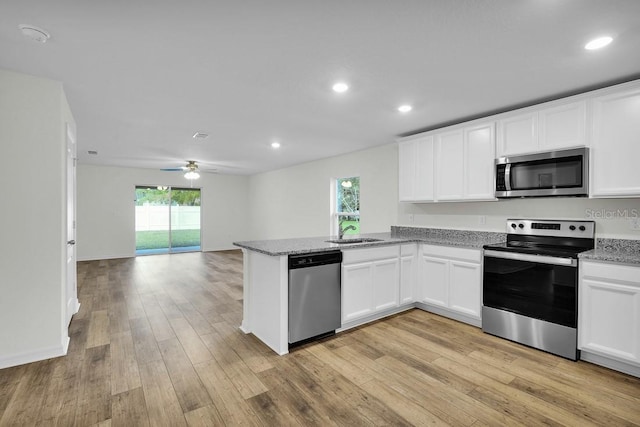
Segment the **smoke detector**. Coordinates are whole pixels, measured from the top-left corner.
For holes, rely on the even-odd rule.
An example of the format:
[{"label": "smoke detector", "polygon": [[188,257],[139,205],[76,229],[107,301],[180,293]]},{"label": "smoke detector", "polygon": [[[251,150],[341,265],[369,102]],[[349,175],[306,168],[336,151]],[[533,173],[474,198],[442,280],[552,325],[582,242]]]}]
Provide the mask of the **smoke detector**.
[{"label": "smoke detector", "polygon": [[32,25],[22,24],[18,26],[18,27],[25,36],[31,39],[40,43],[46,43],[50,39],[50,35],[47,31]]}]

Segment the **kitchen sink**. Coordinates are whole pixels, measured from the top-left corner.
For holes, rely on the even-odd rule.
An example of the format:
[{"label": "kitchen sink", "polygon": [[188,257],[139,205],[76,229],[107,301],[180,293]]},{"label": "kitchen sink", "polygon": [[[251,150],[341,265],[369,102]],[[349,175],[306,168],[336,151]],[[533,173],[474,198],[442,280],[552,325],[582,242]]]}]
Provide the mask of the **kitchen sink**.
[{"label": "kitchen sink", "polygon": [[382,239],[368,238],[342,238],[344,239],[338,239],[328,240],[326,241],[330,243],[343,244],[347,244],[366,243],[382,241]]}]

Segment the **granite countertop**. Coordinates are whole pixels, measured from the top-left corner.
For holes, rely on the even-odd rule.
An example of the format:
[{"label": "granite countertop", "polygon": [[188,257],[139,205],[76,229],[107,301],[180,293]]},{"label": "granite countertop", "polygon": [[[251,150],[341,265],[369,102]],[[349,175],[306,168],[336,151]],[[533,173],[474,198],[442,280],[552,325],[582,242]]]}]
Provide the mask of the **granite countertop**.
[{"label": "granite countertop", "polygon": [[350,249],[391,245],[407,243],[424,243],[438,245],[481,249],[484,244],[500,242],[506,240],[506,234],[500,233],[422,228],[410,227],[391,227],[391,233],[370,233],[358,235],[348,235],[344,238],[356,238],[377,239],[379,241],[348,244],[339,244],[327,242],[327,240],[337,239],[337,236],[329,236],[302,238],[233,242],[236,246],[269,255],[276,256],[320,252],[329,250]]},{"label": "granite countertop", "polygon": [[596,242],[596,248],[579,254],[579,259],[586,260],[614,262],[620,263],[640,265],[640,240],[618,239],[610,239],[598,238]]}]

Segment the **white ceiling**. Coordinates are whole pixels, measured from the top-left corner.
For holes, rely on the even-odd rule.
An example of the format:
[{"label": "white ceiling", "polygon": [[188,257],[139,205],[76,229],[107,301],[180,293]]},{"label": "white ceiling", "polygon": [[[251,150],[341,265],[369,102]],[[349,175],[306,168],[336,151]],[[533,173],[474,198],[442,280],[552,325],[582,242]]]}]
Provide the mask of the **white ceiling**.
[{"label": "white ceiling", "polygon": [[[178,167],[193,159],[222,173],[251,174],[393,142],[396,137],[456,121],[594,87],[640,77],[640,0],[320,0],[185,0],[0,0],[0,67],[62,81],[78,127],[79,163],[154,168]],[[50,42],[42,45],[22,36],[17,25],[32,24],[51,32]],[[585,51],[582,46],[590,39],[603,33],[615,37],[613,44],[601,51]],[[331,91],[332,84],[340,79],[349,83],[351,90],[341,95]],[[402,103],[413,104],[413,111],[405,115],[395,110]],[[191,138],[197,130],[211,135],[199,143]],[[269,147],[275,139],[283,145],[278,151]],[[88,156],[87,150],[98,150],[98,156]]]}]

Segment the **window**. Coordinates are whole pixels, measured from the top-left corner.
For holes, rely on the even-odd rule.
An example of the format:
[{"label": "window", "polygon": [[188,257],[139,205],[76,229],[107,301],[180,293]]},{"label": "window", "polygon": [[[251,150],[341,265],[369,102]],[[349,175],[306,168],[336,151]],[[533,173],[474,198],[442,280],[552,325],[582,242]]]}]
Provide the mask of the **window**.
[{"label": "window", "polygon": [[338,235],[342,234],[341,231],[345,234],[360,234],[359,190],[360,184],[359,177],[349,177],[347,178],[338,178],[335,182],[335,199],[334,203],[335,209],[332,219],[332,226],[333,234]]}]

